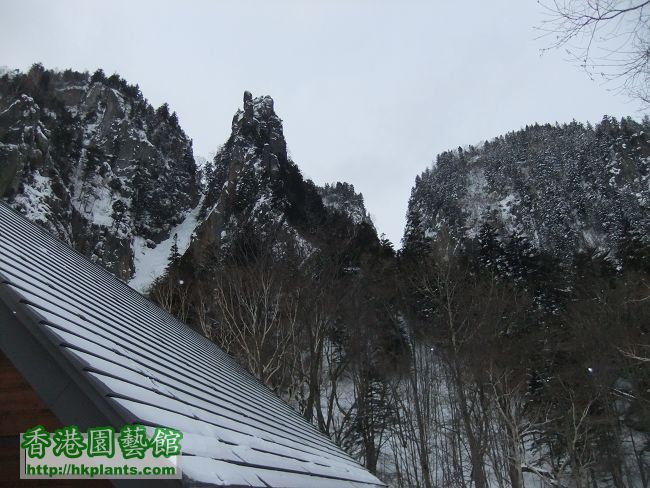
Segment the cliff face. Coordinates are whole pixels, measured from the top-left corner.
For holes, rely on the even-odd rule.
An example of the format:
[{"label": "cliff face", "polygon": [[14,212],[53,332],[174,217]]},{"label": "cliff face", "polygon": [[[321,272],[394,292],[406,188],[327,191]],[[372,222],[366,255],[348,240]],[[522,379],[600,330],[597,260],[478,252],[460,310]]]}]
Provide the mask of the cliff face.
[{"label": "cliff face", "polygon": [[143,97],[137,86],[131,86],[116,75],[106,78],[100,70],[91,76],[86,73],[49,71],[36,64],[27,74],[9,72],[0,78],[0,195],[20,211],[47,228],[80,251],[125,280],[134,273],[134,241],[140,237],[151,247],[167,238],[171,229],[184,219],[186,213],[198,203],[200,188],[197,180],[191,142],[179,126],[177,117],[164,105],[155,111]]}]

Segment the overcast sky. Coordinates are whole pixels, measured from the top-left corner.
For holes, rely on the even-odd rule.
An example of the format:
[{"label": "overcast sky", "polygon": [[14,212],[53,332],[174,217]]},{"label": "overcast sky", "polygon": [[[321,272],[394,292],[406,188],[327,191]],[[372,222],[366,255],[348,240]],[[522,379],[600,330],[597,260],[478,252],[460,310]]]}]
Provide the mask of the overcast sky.
[{"label": "overcast sky", "polygon": [[414,179],[444,150],[476,143],[533,122],[599,121],[603,114],[639,116],[638,106],[593,80],[565,60],[562,52],[539,53],[550,41],[536,39],[543,12],[536,0],[394,1],[367,0],[223,1],[50,1],[4,0],[0,20],[0,64],[25,70],[34,62],[41,62],[48,68],[69,68],[93,71],[100,66],[108,75],[115,71],[131,83],[138,83],[145,97],[156,107],[166,101],[178,113],[181,125],[194,142],[195,155],[207,156],[228,139],[233,112],[242,104],[243,90],[274,97],[276,113],[284,120],[285,135],[292,157],[306,175],[318,184],[347,180],[361,193],[380,233],[384,232],[399,247],[408,199]]}]

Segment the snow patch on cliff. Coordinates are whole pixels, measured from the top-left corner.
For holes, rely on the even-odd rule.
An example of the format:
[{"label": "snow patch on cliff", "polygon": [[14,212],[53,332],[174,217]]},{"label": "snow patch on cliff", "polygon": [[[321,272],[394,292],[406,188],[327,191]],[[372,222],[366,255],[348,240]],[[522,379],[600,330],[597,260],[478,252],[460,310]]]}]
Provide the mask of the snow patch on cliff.
[{"label": "snow patch on cliff", "polygon": [[150,249],[152,242],[140,236],[135,237],[132,246],[133,250],[135,271],[132,279],[128,282],[129,286],[142,293],[146,293],[155,280],[164,274],[169,264],[169,260],[175,239],[178,247],[178,252],[182,255],[190,245],[193,233],[198,224],[199,214],[203,201],[202,197],[196,207],[187,213],[183,221],[171,230],[170,237],[154,247]]}]

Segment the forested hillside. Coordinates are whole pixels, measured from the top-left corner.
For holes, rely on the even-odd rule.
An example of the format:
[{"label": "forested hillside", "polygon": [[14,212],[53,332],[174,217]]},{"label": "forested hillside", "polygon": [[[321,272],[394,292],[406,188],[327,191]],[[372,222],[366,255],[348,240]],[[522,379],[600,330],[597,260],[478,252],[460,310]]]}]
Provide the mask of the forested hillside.
[{"label": "forested hillside", "polygon": [[474,147],[443,153],[416,181],[410,201],[400,266],[409,312],[407,321],[414,337],[409,402],[419,427],[413,449],[421,464],[412,471],[427,486],[473,483],[477,486],[537,486],[648,486],[649,399],[648,289],[648,123],[606,118],[595,127],[579,124],[530,126]]},{"label": "forested hillside", "polygon": [[606,117],[594,127],[576,122],[562,125],[533,125],[486,142],[479,147],[460,148],[439,155],[433,167],[417,177],[410,201],[405,242],[407,247],[423,236],[434,237],[443,228],[466,247],[486,246],[488,241],[497,239],[503,249],[516,241],[522,241],[565,264],[570,264],[578,253],[606,256],[613,262],[624,259],[625,249],[631,241],[646,242],[650,223],[648,211],[650,203],[650,171],[648,157],[650,153],[650,120],[639,123],[630,118],[619,120]]}]

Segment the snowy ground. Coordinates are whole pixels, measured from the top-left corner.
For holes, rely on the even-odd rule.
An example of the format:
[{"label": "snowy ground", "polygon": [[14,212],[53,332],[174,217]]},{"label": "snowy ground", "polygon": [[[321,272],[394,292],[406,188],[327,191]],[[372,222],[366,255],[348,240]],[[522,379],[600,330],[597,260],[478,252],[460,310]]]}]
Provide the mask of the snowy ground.
[{"label": "snowy ground", "polygon": [[167,268],[172,247],[176,236],[179,253],[182,255],[190,245],[192,236],[198,222],[198,215],[203,202],[203,197],[194,209],[190,211],[182,222],[171,230],[169,238],[152,248],[147,245],[147,240],[139,236],[134,238],[133,246],[135,270],[133,278],[128,282],[129,286],[142,293],[146,292],[155,280],[161,276]]}]

